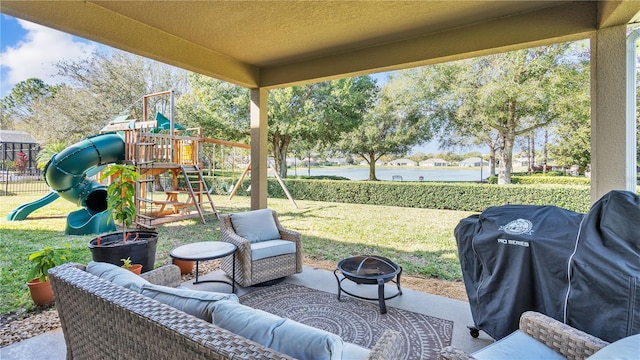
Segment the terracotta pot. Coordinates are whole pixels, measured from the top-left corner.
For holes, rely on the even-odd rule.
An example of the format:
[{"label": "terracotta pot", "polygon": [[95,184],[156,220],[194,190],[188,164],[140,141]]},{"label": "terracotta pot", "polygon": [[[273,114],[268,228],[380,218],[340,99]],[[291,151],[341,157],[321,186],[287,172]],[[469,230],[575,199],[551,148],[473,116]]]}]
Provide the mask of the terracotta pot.
[{"label": "terracotta pot", "polygon": [[129,270],[134,273],[138,275],[140,275],[143,267],[141,264],[133,264],[129,267],[128,271]]},{"label": "terracotta pot", "polygon": [[173,263],[179,267],[180,267],[181,274],[188,274],[192,272],[193,271],[194,261],[190,261],[184,260],[173,259]]},{"label": "terracotta pot", "polygon": [[46,305],[50,304],[54,302],[54,298],[50,282],[49,281],[41,282],[36,278],[26,283],[30,291],[31,297],[35,305]]}]

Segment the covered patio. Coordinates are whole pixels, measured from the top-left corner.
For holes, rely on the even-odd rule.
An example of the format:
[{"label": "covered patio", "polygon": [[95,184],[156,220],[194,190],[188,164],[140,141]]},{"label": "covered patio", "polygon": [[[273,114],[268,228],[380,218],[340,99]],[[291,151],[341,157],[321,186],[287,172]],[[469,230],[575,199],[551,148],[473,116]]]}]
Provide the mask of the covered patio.
[{"label": "covered patio", "polygon": [[[226,81],[251,89],[251,209],[267,208],[267,97],[270,89],[408,68],[561,42],[589,39],[591,46],[592,202],[611,190],[636,191],[636,125],[635,62],[636,35],[629,36],[629,25],[639,22],[640,2],[634,1],[425,1],[321,2],[302,1],[262,2],[212,2],[168,1],[152,3],[139,1],[120,2],[102,1],[62,2],[8,0],[2,3],[1,12],[63,31],[143,56]],[[493,341],[483,333],[477,340],[470,337],[466,326],[473,323],[468,303],[407,290],[404,295],[388,301],[388,306],[445,318],[454,322],[452,345],[472,353]],[[337,291],[332,272],[305,267],[303,273],[289,277],[288,282],[333,293]],[[28,353],[35,359],[44,352],[34,342],[28,341],[1,350],[3,360],[16,350],[23,360]],[[64,358],[64,344],[61,333],[50,335],[47,358]],[[209,277],[223,276],[219,271]]]},{"label": "covered patio", "polygon": [[168,1],[153,3],[138,1],[115,2],[109,1],[57,2],[3,0],[1,12],[169,64],[236,84],[251,89],[251,119],[252,209],[267,207],[267,97],[270,89],[420,66],[562,42],[589,39],[591,45],[592,163],[591,197],[593,202],[611,190],[636,191],[635,86],[635,51],[636,35],[628,36],[630,25],[639,22],[640,2],[629,0],[615,1],[389,1],[346,2],[302,1],[218,1],[214,2]]}]

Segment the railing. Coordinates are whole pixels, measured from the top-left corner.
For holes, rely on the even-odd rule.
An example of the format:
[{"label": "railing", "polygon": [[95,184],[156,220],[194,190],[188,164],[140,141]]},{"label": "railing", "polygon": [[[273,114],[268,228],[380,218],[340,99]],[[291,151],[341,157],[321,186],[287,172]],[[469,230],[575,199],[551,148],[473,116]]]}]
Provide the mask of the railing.
[{"label": "railing", "polygon": [[145,132],[127,131],[125,134],[125,161],[136,163],[145,163],[150,161],[178,164],[197,164],[199,149],[201,138],[199,137],[149,133]]},{"label": "railing", "polygon": [[0,196],[9,196],[28,193],[45,193],[49,191],[49,187],[43,179],[41,171],[37,169],[28,169],[28,170],[21,172],[14,171],[0,170]]}]

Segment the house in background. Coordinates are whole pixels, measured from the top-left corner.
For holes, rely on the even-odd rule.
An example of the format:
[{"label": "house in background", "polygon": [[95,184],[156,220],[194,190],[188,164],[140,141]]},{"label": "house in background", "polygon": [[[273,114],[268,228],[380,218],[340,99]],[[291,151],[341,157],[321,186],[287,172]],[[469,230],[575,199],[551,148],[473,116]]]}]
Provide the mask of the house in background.
[{"label": "house in background", "polygon": [[345,158],[328,158],[326,159],[326,163],[327,163],[334,166],[342,166],[347,165],[347,159]]},{"label": "house in background", "polygon": [[390,161],[388,164],[392,166],[415,166],[418,164],[414,161],[409,159],[395,159],[397,160]]},{"label": "house in background", "polygon": [[420,166],[433,167],[440,167],[449,166],[450,164],[449,162],[443,159],[437,158],[431,158],[420,162]]},{"label": "house in background", "polygon": [[473,167],[488,166],[489,162],[483,160],[479,157],[471,157],[463,160],[458,163],[459,166],[464,167]]}]

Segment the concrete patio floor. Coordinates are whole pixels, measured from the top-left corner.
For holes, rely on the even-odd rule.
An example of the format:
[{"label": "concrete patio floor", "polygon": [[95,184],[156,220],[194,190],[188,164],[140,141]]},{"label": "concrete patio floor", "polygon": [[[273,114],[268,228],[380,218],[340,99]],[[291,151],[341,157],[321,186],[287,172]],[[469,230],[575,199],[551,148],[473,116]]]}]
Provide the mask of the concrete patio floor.
[{"label": "concrete patio floor", "polygon": [[[454,322],[452,345],[469,352],[475,351],[493,342],[491,338],[482,332],[479,337],[475,339],[470,336],[467,326],[474,324],[468,303],[460,301],[403,288],[403,295],[386,301],[387,306],[398,308],[450,320]],[[57,329],[0,349],[0,360],[65,360],[66,352],[62,329]],[[337,293],[336,280],[332,272],[305,266],[302,273],[287,277],[284,281],[331,293]],[[349,292],[374,298],[378,292],[375,286],[364,286],[352,285],[348,280],[342,283]],[[212,291],[227,292],[231,291],[229,285],[217,283],[207,283],[195,285],[190,281],[183,285],[194,289]],[[219,270],[200,277],[200,280],[229,279]],[[251,289],[237,287],[237,295],[242,296]],[[395,286],[390,285],[386,286],[391,293],[395,290]]]}]

